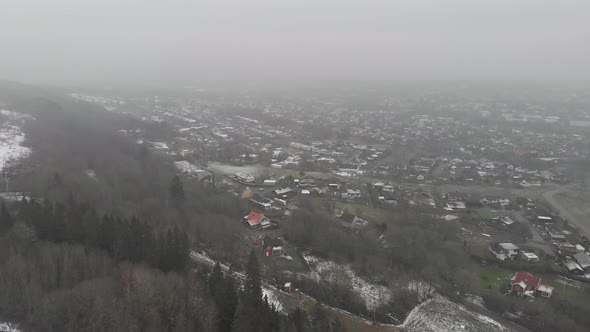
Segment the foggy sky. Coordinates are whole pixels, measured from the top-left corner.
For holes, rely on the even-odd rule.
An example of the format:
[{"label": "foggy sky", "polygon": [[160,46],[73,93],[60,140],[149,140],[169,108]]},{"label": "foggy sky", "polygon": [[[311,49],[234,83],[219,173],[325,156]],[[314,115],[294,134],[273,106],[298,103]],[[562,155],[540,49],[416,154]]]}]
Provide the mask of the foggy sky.
[{"label": "foggy sky", "polygon": [[32,83],[71,84],[158,82],[185,84],[212,81],[235,81],[271,82],[276,81],[447,79],[558,81],[583,80],[590,77],[590,0],[355,0],[157,0],[1,0],[0,5],[0,78]]}]

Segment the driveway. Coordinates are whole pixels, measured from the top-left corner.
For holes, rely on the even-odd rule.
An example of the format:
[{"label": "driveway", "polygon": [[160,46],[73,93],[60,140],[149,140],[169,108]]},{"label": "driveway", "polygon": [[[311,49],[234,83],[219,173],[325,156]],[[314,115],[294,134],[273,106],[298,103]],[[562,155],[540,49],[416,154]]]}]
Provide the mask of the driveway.
[{"label": "driveway", "polygon": [[536,248],[545,251],[547,254],[554,255],[552,245],[544,239],[542,237],[538,232],[536,228],[529,220],[522,215],[522,212],[518,211],[513,214],[513,215],[517,221],[523,223],[528,224],[531,228],[532,238],[523,243],[527,246]]}]

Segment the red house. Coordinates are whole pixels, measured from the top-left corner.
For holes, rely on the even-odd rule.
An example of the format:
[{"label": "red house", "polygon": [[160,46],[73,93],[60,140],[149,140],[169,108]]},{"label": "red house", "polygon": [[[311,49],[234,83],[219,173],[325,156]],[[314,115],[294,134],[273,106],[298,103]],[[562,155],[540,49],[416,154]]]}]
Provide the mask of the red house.
[{"label": "red house", "polygon": [[538,295],[548,298],[552,295],[553,291],[553,287],[547,285],[541,284],[541,278],[536,277],[529,273],[518,272],[510,279],[511,290],[516,294],[520,296],[525,295],[531,296]]},{"label": "red house", "polygon": [[266,238],[263,243],[263,247],[264,257],[268,257],[276,255],[280,255],[284,253],[283,244],[284,246],[283,240],[276,238]]},{"label": "red house", "polygon": [[248,215],[244,217],[244,221],[251,227],[257,227],[266,228],[270,226],[270,220],[262,214],[258,213],[254,211],[251,211]]}]

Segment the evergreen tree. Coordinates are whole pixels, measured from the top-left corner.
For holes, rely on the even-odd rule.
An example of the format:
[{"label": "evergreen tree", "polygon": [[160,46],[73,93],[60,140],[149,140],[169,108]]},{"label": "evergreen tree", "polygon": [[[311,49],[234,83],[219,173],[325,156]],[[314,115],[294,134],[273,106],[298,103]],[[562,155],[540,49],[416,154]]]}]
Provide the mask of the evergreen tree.
[{"label": "evergreen tree", "polygon": [[170,186],[170,197],[172,200],[177,202],[185,199],[185,194],[182,182],[179,176],[175,175],[172,179]]},{"label": "evergreen tree", "polygon": [[263,306],[260,272],[257,259],[253,250],[251,250],[246,268],[246,280],[244,284],[244,288],[240,295],[239,303],[236,312],[233,327],[233,331],[238,331],[251,332],[260,331],[262,326],[260,319],[260,315],[266,313],[264,312],[268,309]]},{"label": "evergreen tree", "polygon": [[304,311],[298,307],[291,313],[290,318],[292,322],[296,332],[303,332],[304,330],[305,323],[307,319]]},{"label": "evergreen tree", "polygon": [[231,276],[224,277],[219,263],[216,264],[212,272],[209,276],[208,281],[210,292],[217,308],[218,317],[217,318],[217,329],[221,332],[228,332],[232,330],[232,326],[237,300],[236,288]]},{"label": "evergreen tree", "polygon": [[1,200],[0,213],[0,232],[3,232],[8,229],[12,227],[13,223],[13,220],[3,200]]}]

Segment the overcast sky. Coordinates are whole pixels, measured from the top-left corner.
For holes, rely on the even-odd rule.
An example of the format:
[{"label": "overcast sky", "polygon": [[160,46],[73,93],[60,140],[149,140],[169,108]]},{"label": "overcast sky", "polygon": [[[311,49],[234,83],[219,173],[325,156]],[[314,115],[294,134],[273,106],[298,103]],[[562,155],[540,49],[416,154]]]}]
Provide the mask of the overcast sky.
[{"label": "overcast sky", "polygon": [[366,80],[442,79],[549,80],[587,79],[590,74],[590,0],[584,0],[250,0],[0,0],[0,78],[33,83],[76,84],[100,84],[160,81],[181,84],[215,81]]}]

